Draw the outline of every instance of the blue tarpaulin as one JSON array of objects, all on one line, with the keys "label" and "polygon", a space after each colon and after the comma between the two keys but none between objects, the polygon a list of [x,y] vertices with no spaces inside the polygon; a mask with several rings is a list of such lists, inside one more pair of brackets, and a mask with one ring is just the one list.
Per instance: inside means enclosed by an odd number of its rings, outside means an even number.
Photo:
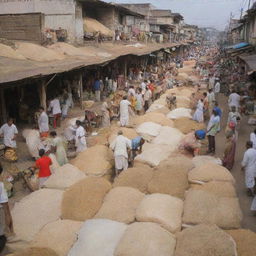
[{"label": "blue tarpaulin", "polygon": [[242,42],[234,45],[228,46],[226,46],[225,49],[239,49],[249,46],[249,44],[245,42]]}]

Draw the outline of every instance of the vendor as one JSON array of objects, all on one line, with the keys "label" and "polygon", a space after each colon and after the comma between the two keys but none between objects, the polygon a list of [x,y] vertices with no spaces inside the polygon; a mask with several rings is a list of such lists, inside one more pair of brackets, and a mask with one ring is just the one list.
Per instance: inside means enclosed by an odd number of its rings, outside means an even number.
[{"label": "vendor", "polygon": [[184,137],[181,142],[179,147],[181,151],[182,150],[185,150],[193,154],[193,156],[199,155],[200,147],[201,149],[201,143],[198,141],[204,139],[206,135],[206,132],[203,130],[198,130],[194,132],[191,132]]},{"label": "vendor", "polygon": [[142,146],[144,145],[145,141],[141,136],[139,136],[131,140],[132,149],[131,153],[133,154],[131,156],[132,162],[138,153],[139,155],[142,151]]}]

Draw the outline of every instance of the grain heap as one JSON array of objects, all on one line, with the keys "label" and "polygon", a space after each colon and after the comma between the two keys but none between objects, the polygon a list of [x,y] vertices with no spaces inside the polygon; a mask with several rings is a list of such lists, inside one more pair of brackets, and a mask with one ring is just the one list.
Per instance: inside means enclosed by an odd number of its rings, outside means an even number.
[{"label": "grain heap", "polygon": [[136,128],[137,133],[139,133],[141,135],[147,135],[153,137],[155,137],[159,135],[161,129],[161,125],[158,124],[153,122],[147,122],[143,123]]},{"label": "grain heap", "polygon": [[213,163],[220,165],[222,165],[222,161],[218,158],[213,157],[211,156],[204,155],[200,156],[196,156],[193,158],[193,162],[196,168],[197,167],[198,167],[205,164],[210,162]]},{"label": "grain heap", "polygon": [[113,185],[113,187],[117,187],[124,186],[131,187],[135,188],[139,190],[143,193],[147,193],[148,191],[147,190],[148,184],[152,178],[153,176],[153,169],[146,165],[142,164],[133,168],[130,168],[122,172],[119,176],[115,178]]},{"label": "grain heap", "polygon": [[167,117],[171,119],[178,119],[183,117],[192,118],[191,111],[191,109],[187,108],[177,108],[171,111],[167,114]]},{"label": "grain heap", "polygon": [[84,221],[88,219],[93,218],[100,208],[103,202],[104,197],[111,188],[111,184],[107,180],[103,178],[93,177],[88,177],[71,186],[69,189],[64,192],[61,209],[61,215],[63,219],[67,219],[79,221]]},{"label": "grain heap", "polygon": [[113,154],[111,150],[107,147],[103,145],[96,145],[92,147],[91,147],[80,153],[79,154],[76,158],[69,162],[72,164],[89,176],[101,176],[112,173],[112,169],[114,164],[113,159]]},{"label": "grain heap", "polygon": [[58,254],[51,249],[43,247],[42,248],[38,247],[32,247],[20,251],[10,255],[11,256],[59,256]]},{"label": "grain heap", "polygon": [[51,249],[55,251],[58,255],[59,256],[66,256],[71,248],[75,242],[77,238],[77,234],[80,229],[82,225],[82,222],[73,221],[69,220],[59,220],[55,222],[52,222],[44,226],[35,237],[31,244],[31,246],[36,247],[46,247]]},{"label": "grain heap", "polygon": [[181,118],[177,119],[174,122],[174,127],[181,131],[182,133],[187,134],[193,131],[204,129],[206,128],[204,123],[199,123],[193,120],[186,117]]},{"label": "grain heap", "polygon": [[13,59],[25,60],[26,58],[16,51],[16,50],[9,46],[4,44],[0,43],[0,56]]}]

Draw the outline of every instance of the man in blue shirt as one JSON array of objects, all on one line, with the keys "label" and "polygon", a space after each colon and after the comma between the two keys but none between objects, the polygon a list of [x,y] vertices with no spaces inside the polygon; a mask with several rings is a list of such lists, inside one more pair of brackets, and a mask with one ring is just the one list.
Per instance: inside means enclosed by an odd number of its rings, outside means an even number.
[{"label": "man in blue shirt", "polygon": [[145,142],[145,140],[140,136],[137,137],[131,140],[132,146],[132,160],[135,160],[133,159],[137,156],[136,155],[141,153],[142,151],[142,147]]},{"label": "man in blue shirt", "polygon": [[93,88],[93,89],[95,93],[95,97],[97,102],[101,101],[100,100],[101,85],[100,81],[97,77],[94,83]]},{"label": "man in blue shirt", "polygon": [[[220,118],[221,121],[222,114],[222,110],[219,108],[217,100],[215,103],[215,107],[212,109],[215,110],[217,114]],[[218,133],[220,131],[221,127],[220,128],[220,124],[219,122]]]}]

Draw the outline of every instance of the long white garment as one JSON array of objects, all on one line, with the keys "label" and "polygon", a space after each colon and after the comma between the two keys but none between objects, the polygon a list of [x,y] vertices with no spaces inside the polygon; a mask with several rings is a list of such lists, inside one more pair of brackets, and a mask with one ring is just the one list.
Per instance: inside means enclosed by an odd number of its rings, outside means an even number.
[{"label": "long white garment", "polygon": [[15,125],[13,123],[10,127],[8,124],[4,124],[0,129],[0,134],[3,134],[4,138],[4,145],[7,147],[15,148],[17,147],[16,142],[17,141],[13,140],[14,136],[19,133]]},{"label": "long white garment", "polygon": [[219,93],[220,91],[220,84],[218,81],[215,85],[214,90],[215,93]]},{"label": "long white garment", "polygon": [[204,116],[203,109],[204,105],[203,102],[199,101],[197,105],[197,108],[193,116],[193,120],[197,121],[198,122],[204,122]]},{"label": "long white garment", "polygon": [[54,115],[59,114],[61,114],[61,110],[60,103],[59,99],[56,98],[54,99],[50,102],[49,109],[52,110],[52,114]]},{"label": "long white garment", "polygon": [[256,150],[252,148],[248,149],[244,154],[244,155],[242,163],[242,167],[246,168],[245,169],[245,183],[247,188],[252,188],[255,186],[256,168]]},{"label": "long white garment", "polygon": [[122,135],[118,135],[116,139],[111,143],[110,147],[114,152],[114,156],[125,156],[123,157],[128,158],[128,156],[127,149],[131,149],[131,140]]},{"label": "long white garment", "polygon": [[67,116],[70,105],[70,101],[68,100],[66,100],[65,104],[62,105],[62,116],[66,117]]},{"label": "long white garment", "polygon": [[129,123],[129,106],[132,104],[127,100],[122,100],[120,103],[120,122],[121,126],[127,126]]},{"label": "long white garment", "polygon": [[79,126],[76,130],[76,134],[75,136],[76,142],[75,146],[76,144],[76,152],[78,153],[84,151],[87,147],[85,135],[86,135],[85,129],[81,126]]},{"label": "long white garment", "polygon": [[256,135],[253,131],[250,135],[250,140],[253,144],[253,148],[256,149]]},{"label": "long white garment", "polygon": [[213,89],[215,81],[215,77],[211,77],[209,80],[209,89]]},{"label": "long white garment", "polygon": [[49,119],[47,114],[43,111],[40,115],[38,119],[38,125],[40,133],[47,132],[49,131]]},{"label": "long white garment", "polygon": [[71,109],[74,105],[73,98],[71,91],[69,94],[68,92],[68,101],[70,105]]},{"label": "long white garment", "polygon": [[228,101],[228,103],[229,107],[234,106],[238,109],[240,106],[240,97],[237,93],[234,93],[230,94]]},{"label": "long white garment", "polygon": [[134,89],[132,88],[131,87],[128,91],[128,96],[134,96],[135,98],[136,93]]}]

